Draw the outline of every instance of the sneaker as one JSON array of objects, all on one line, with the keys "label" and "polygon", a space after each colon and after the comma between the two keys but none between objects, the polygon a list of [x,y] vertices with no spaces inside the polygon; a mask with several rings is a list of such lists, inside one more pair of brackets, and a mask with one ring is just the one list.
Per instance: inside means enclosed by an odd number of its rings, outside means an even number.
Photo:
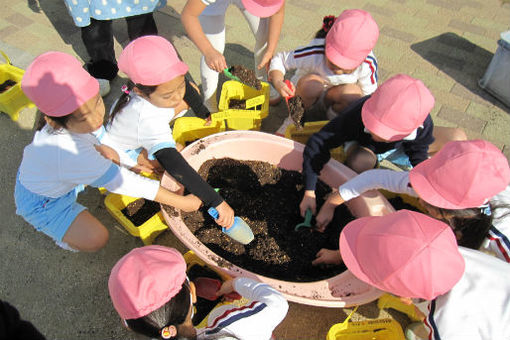
[{"label": "sneaker", "polygon": [[101,96],[103,97],[107,95],[110,91],[110,81],[106,79],[98,78],[96,78],[99,84],[99,91]]},{"label": "sneaker", "polygon": [[286,117],[282,124],[275,133],[275,135],[276,135],[284,137],[287,129],[289,125],[293,124],[292,120],[290,117]]},{"label": "sneaker", "polygon": [[281,96],[276,90],[270,82],[270,94],[269,105],[271,106],[275,106],[279,104],[282,98]]},{"label": "sneaker", "polygon": [[429,339],[429,332],[423,322],[415,322],[408,325],[405,331],[405,334],[406,340],[424,340]]}]

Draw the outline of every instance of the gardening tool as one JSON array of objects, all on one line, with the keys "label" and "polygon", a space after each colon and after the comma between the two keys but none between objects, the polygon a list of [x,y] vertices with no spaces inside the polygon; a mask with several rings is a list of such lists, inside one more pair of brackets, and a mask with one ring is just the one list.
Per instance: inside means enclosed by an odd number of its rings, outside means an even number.
[{"label": "gardening tool", "polygon": [[[285,81],[284,79],[285,84],[287,85],[289,89],[293,90],[294,88],[293,84],[289,81],[291,80],[286,79]],[[289,99],[290,99],[296,95],[289,95],[291,96],[286,96],[285,99],[287,106],[287,107],[290,113],[289,105],[288,103]]]},{"label": "gardening tool", "polygon": [[306,227],[310,228],[312,227],[311,222],[312,216],[312,212],[310,208],[308,208],[305,213],[305,218],[304,222],[300,223],[295,226],[295,231],[299,231],[297,230],[302,227]]},{"label": "gardening tool", "polygon": [[[222,282],[217,279],[205,277],[198,277],[192,281],[196,288],[196,292],[197,296],[206,299],[210,301],[214,301],[221,297],[216,295],[217,291],[221,288]],[[231,292],[223,296],[228,300],[237,300],[243,298],[236,292]]]},{"label": "gardening tool", "polygon": [[223,71],[225,75],[226,76],[231,79],[236,81],[241,82],[241,81],[238,77],[233,75],[230,71],[230,67],[229,69],[228,67],[223,70]]},{"label": "gardening tool", "polygon": [[[250,227],[239,217],[235,216],[234,219],[234,223],[228,229],[222,227],[222,231],[227,235],[233,239],[243,244],[248,244],[254,239],[254,235]],[[209,215],[215,219],[218,219],[219,215],[218,211],[215,208],[211,207],[207,210]]]}]

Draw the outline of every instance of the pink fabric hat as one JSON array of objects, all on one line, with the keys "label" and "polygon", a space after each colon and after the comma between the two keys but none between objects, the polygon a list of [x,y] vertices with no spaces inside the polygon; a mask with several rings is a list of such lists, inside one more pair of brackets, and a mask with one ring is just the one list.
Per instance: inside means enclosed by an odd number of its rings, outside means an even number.
[{"label": "pink fabric hat", "polygon": [[242,3],[248,12],[255,16],[263,18],[272,16],[274,14],[283,6],[284,0],[242,0]]},{"label": "pink fabric hat", "polygon": [[83,68],[81,63],[74,57],[66,53],[50,51],[40,55],[30,64],[25,72],[21,82],[22,91],[33,101],[40,111],[49,116],[56,117],[61,117],[70,114],[90,99],[98,94],[99,90],[99,86],[98,81],[94,78]]},{"label": "pink fabric hat", "polygon": [[124,48],[119,58],[118,63],[119,69],[125,73],[134,83],[150,86],[159,85],[169,81],[178,76],[186,74],[188,70],[188,66],[179,59],[175,49],[169,41],[159,36],[144,36],[134,40]]},{"label": "pink fabric hat", "polygon": [[378,39],[379,34],[379,30],[375,21],[369,13],[362,10],[355,9],[353,10],[344,10],[335,21],[332,27],[327,34],[325,47],[326,57],[337,66],[347,70],[354,69],[361,65],[370,52],[374,47]]},{"label": "pink fabric hat", "polygon": [[450,227],[442,222],[417,212],[406,210],[401,210],[385,216],[359,218],[349,223],[342,231],[339,245],[342,258],[348,269],[359,279],[379,289],[402,297],[419,298],[430,300],[449,291],[460,279],[464,272],[465,265],[464,260],[459,252],[454,234]]},{"label": "pink fabric hat", "polygon": [[176,249],[154,245],[133,249],[116,263],[111,272],[108,283],[111,299],[116,310],[123,319],[136,319],[149,314],[165,304],[180,291],[186,278],[186,264],[182,255]]},{"label": "pink fabric hat", "polygon": [[470,140],[468,141],[456,141],[447,143],[436,155],[413,168],[409,175],[411,185],[421,199],[430,204],[441,208],[452,209],[461,209],[478,207],[488,202],[490,198],[504,190],[510,182],[510,169],[507,159],[497,147],[485,140]]},{"label": "pink fabric hat", "polygon": [[364,104],[362,108],[362,120],[365,126],[369,131],[382,138],[389,141],[396,141],[401,140],[409,135],[422,124],[434,106],[435,101],[433,95],[421,81],[400,73],[384,82]]}]

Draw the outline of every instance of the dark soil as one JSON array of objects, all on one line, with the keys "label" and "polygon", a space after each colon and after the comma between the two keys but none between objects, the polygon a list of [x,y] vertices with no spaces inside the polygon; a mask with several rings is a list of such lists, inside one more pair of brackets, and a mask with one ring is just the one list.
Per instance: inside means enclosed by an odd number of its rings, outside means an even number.
[{"label": "dark soil", "polygon": [[144,223],[154,215],[160,211],[160,204],[156,202],[141,198],[134,201],[129,204],[123,209],[121,211],[136,227],[140,226]]},{"label": "dark soil", "polygon": [[301,97],[296,95],[288,99],[288,107],[290,116],[294,124],[298,129],[302,129],[302,119],[305,111],[303,103]]},{"label": "dark soil", "polygon": [[0,93],[2,93],[8,90],[15,85],[16,85],[16,82],[10,79],[8,79],[1,84],[0,85]]},{"label": "dark soil", "polygon": [[[320,280],[334,276],[344,271],[344,266],[315,267],[310,263],[321,248],[337,249],[340,230],[354,218],[344,205],[337,208],[333,221],[323,234],[309,228],[302,228],[295,232],[294,226],[304,221],[299,212],[299,204],[303,195],[302,175],[296,171],[284,170],[265,162],[253,161],[239,161],[227,158],[210,160],[204,163],[198,173],[216,188],[220,188],[220,193],[239,216],[245,220],[252,229],[255,238],[249,245],[243,245],[229,238],[206,212],[207,206],[196,212],[183,214],[183,220],[198,239],[218,255],[240,267],[266,276],[283,280],[305,282]],[[324,197],[332,190],[320,180],[316,191],[319,208],[324,201]],[[312,219],[312,225],[316,222]]]},{"label": "dark soil", "polygon": [[229,72],[233,75],[239,78],[241,82],[247,85],[256,89],[257,90],[261,90],[262,86],[260,80],[257,79],[254,71],[246,68],[242,65],[234,65],[229,68]]},{"label": "dark soil", "polygon": [[246,100],[242,99],[229,99],[229,109],[246,109]]}]

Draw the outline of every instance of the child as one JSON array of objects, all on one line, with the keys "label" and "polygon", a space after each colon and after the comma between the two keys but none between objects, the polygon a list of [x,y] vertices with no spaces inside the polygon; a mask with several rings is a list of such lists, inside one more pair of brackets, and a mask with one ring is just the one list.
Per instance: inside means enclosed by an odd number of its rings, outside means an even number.
[{"label": "child", "polygon": [[219,213],[218,224],[228,229],[233,224],[234,212],[218,193],[200,177],[176,149],[169,124],[178,111],[177,107],[183,107],[184,103],[183,99],[185,90],[185,75],[188,69],[187,65],[179,59],[175,50],[169,41],[159,36],[145,36],[135,40],[126,46],[119,58],[119,64],[120,70],[127,74],[130,79],[129,85],[125,91],[129,93],[122,96],[115,107],[110,117],[106,138],[100,141],[114,149],[119,153],[119,160],[125,165],[130,162],[127,153],[140,148],[147,150],[149,160],[156,159],[168,173],[181,183],[192,193],[200,198],[207,207],[215,207]]},{"label": "child", "polygon": [[93,133],[102,127],[105,110],[104,104],[100,95],[98,82],[86,72],[75,58],[67,54],[58,52],[48,52],[37,57],[26,70],[21,85],[24,92],[36,105],[44,116],[45,124],[35,135],[32,143],[25,147],[22,161],[18,171],[14,195],[18,214],[37,229],[54,239],[58,245],[64,248],[85,251],[97,251],[105,245],[108,239],[108,232],[102,223],[76,202],[77,194],[83,189],[83,185],[106,188],[111,192],[149,199],[187,211],[197,210],[202,202],[193,195],[182,196],[174,194],[159,186],[158,182],[141,177],[126,169],[121,168],[101,156],[95,147],[99,142]]},{"label": "child", "polygon": [[353,103],[338,116],[331,121],[318,132],[312,135],[308,141],[303,154],[303,173],[305,184],[305,195],[299,207],[303,216],[309,207],[315,215],[316,208],[315,197],[315,186],[321,170],[330,158],[330,149],[338,147],[349,141],[355,141],[358,145],[350,147],[347,151],[346,165],[358,173],[376,167],[379,161],[386,159],[406,168],[410,168],[427,159],[429,154],[440,149],[448,140],[467,139],[462,130],[447,128],[434,128],[430,113],[434,105],[434,97],[422,82],[409,76],[401,74],[390,78],[377,89],[372,96],[366,96]]},{"label": "child", "polygon": [[[378,39],[379,31],[377,24],[368,12],[356,9],[343,11],[339,17],[330,16],[324,17],[322,29],[318,31],[315,38],[308,45],[289,52],[278,53],[271,61],[269,77],[275,89],[284,97],[296,94],[302,98],[305,110],[305,121],[312,121],[332,119],[350,103],[364,96],[372,94],[377,87],[377,61],[372,51]],[[292,80],[297,86],[295,93],[283,82],[285,73],[292,69],[298,69]],[[287,127],[292,121],[288,117],[276,133],[283,136]]]},{"label": "child", "polygon": [[[419,198],[422,205],[429,215],[448,223],[457,235],[459,245],[491,252],[504,261],[510,262],[510,244],[509,240],[510,226],[508,217],[510,198],[510,168],[506,158],[497,147],[484,140],[463,141],[449,142],[433,157],[421,163],[409,172],[400,172],[388,170],[370,170],[361,174],[340,186],[338,192],[332,194],[322,206],[316,219],[318,229],[323,231],[331,220],[336,207],[346,201],[354,198],[369,190],[376,189],[383,189],[393,192],[407,194]],[[324,249],[322,256],[327,257]]]},{"label": "child", "polygon": [[147,246],[134,249],[119,260],[112,270],[108,284],[111,299],[116,310],[129,328],[135,332],[154,339],[222,339],[261,340],[270,339],[272,332],[284,318],[288,309],[288,303],[281,294],[266,284],[247,278],[238,278],[224,282],[217,294],[219,296],[235,291],[251,301],[243,307],[238,308],[231,305],[224,305],[213,310],[209,315],[207,328],[195,329],[192,323],[193,305],[196,301],[195,285],[186,277],[186,264],[182,256],[176,249],[159,246]]},{"label": "child", "polygon": [[201,80],[206,106],[212,112],[217,112],[216,92],[218,81],[218,72],[222,72],[227,66],[223,53],[225,45],[225,15],[228,5],[233,4],[239,8],[247,21],[255,37],[255,45],[254,54],[257,78],[262,80],[266,72],[266,68],[270,61],[276,48],[284,18],[284,0],[188,0],[181,14],[181,20],[188,35],[202,53],[201,64]]},{"label": "child", "polygon": [[422,310],[426,316],[423,329],[426,334],[419,336],[406,331],[407,339],[468,339],[473,340],[510,339],[510,313],[508,309],[508,302],[510,298],[510,265],[480,252],[457,246],[455,236],[450,228],[444,223],[416,212],[402,210],[392,214],[380,217],[364,217],[351,222],[342,231],[339,244],[341,256],[349,271],[359,279],[381,290],[399,296],[410,305],[412,299],[425,299],[428,306]]}]

